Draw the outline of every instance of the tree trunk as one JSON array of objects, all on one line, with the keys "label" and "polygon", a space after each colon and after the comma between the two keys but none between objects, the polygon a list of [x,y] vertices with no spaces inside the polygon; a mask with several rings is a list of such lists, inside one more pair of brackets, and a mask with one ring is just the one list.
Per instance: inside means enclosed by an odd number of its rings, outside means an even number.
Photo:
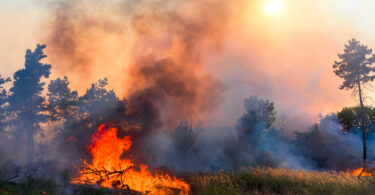
[{"label": "tree trunk", "polygon": [[26,133],[27,137],[27,166],[31,166],[33,162],[34,150],[34,130],[32,126]]},{"label": "tree trunk", "polygon": [[360,125],[362,130],[363,148],[363,160],[362,165],[365,170],[367,167],[367,162],[366,139],[366,132],[365,115],[365,109],[363,104],[362,93],[360,81],[358,81],[359,98],[360,102],[361,110],[360,116],[361,120],[361,125]]}]

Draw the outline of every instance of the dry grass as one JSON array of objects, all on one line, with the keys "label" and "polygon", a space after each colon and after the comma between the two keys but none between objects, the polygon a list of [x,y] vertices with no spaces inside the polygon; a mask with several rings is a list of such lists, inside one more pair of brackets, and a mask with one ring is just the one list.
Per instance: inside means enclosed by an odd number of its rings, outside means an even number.
[{"label": "dry grass", "polygon": [[[198,174],[195,173],[185,176],[186,181],[191,185],[192,194],[205,195],[217,195],[258,194],[350,194],[375,194],[375,177],[357,177],[351,176],[343,172],[323,172],[302,170],[300,171],[278,168],[249,168],[241,171],[241,173],[223,172],[216,173]],[[40,181],[31,178],[23,183],[8,183],[0,182],[0,194],[41,194],[42,191],[45,194],[57,194],[58,188],[55,184],[50,181]],[[114,191],[102,188],[98,189],[91,186],[78,185],[76,186],[71,186],[75,194],[113,194]]]},{"label": "dry grass", "polygon": [[357,177],[351,176],[343,172],[328,172],[308,171],[304,170],[298,171],[288,169],[274,168],[249,168],[238,174],[227,172],[214,173],[195,175],[188,177],[194,194],[373,194],[375,191],[375,177]]}]

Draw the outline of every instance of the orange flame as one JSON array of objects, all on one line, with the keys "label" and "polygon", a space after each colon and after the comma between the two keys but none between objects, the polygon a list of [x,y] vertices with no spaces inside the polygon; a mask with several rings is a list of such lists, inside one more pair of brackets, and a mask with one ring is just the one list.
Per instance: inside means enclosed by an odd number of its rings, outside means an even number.
[{"label": "orange flame", "polygon": [[352,170],[347,173],[348,176],[356,176],[356,177],[360,175],[363,176],[372,176],[372,174],[368,172],[364,171],[363,172],[363,168],[360,168]]},{"label": "orange flame", "polygon": [[80,184],[88,184],[93,185],[98,184],[102,187],[115,188],[126,188],[143,193],[154,194],[167,194],[179,192],[181,194],[187,194],[191,191],[189,185],[183,181],[167,174],[149,172],[146,165],[140,165],[140,170],[133,169],[134,164],[131,159],[121,159],[120,157],[124,151],[128,151],[132,143],[129,135],[122,138],[117,138],[117,128],[102,124],[92,136],[91,144],[88,147],[93,158],[91,164],[85,161],[83,163],[79,177],[73,179],[71,183]]}]

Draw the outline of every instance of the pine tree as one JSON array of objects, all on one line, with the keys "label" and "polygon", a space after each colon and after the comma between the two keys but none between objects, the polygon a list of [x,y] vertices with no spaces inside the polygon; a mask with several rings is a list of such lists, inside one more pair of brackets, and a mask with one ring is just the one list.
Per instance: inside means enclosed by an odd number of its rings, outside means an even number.
[{"label": "pine tree", "polygon": [[10,79],[8,78],[3,78],[0,74],[0,131],[4,129],[5,127],[6,121],[8,114],[7,115],[8,107],[8,98],[9,94],[7,90],[3,87],[4,84],[10,81]]},{"label": "pine tree", "polygon": [[24,68],[16,72],[13,77],[14,81],[13,86],[10,90],[11,94],[9,98],[9,110],[16,116],[17,130],[22,131],[26,134],[27,154],[27,163],[29,166],[33,162],[34,144],[34,135],[40,128],[40,123],[46,121],[46,116],[43,112],[45,111],[45,99],[42,95],[43,87],[46,84],[40,80],[43,78],[48,78],[50,74],[51,65],[42,63],[39,61],[47,57],[44,53],[45,45],[39,45],[39,43],[34,51],[28,50],[26,52]]},{"label": "pine tree", "polygon": [[333,65],[334,73],[345,81],[341,84],[340,89],[353,90],[358,90],[359,100],[361,111],[360,115],[362,133],[363,145],[363,167],[366,168],[367,151],[366,144],[366,132],[367,126],[365,120],[366,112],[363,100],[363,86],[369,82],[375,79],[374,71],[375,73],[375,67],[371,65],[375,62],[375,56],[372,52],[367,46],[363,45],[355,39],[350,40],[348,45],[345,45],[344,53],[338,55],[340,61],[335,61]]},{"label": "pine tree", "polygon": [[52,120],[59,120],[66,119],[70,117],[73,117],[78,114],[78,95],[77,91],[72,91],[69,87],[69,82],[67,77],[64,77],[64,79],[59,78],[55,80],[52,80],[48,86],[48,90],[47,94],[48,100],[48,109],[51,121]]}]

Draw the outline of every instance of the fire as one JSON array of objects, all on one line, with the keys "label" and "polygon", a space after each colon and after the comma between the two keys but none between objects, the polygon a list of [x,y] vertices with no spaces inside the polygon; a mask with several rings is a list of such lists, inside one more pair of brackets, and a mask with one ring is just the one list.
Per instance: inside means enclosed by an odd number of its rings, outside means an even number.
[{"label": "fire", "polygon": [[363,176],[372,176],[372,174],[368,172],[364,171],[363,172],[363,168],[360,168],[352,170],[347,173],[348,176],[356,176],[356,177],[360,175]]},{"label": "fire", "polygon": [[87,184],[94,185],[98,184],[102,187],[127,189],[143,193],[154,194],[167,194],[179,192],[181,194],[187,194],[191,191],[189,185],[183,181],[167,174],[159,173],[150,173],[146,165],[140,165],[140,170],[134,170],[134,164],[131,159],[121,159],[120,157],[124,151],[128,151],[132,144],[130,136],[126,136],[123,138],[117,138],[117,128],[102,124],[92,136],[91,144],[88,146],[92,159],[92,164],[84,161],[79,173],[79,177],[73,179],[71,183],[80,184]]}]

